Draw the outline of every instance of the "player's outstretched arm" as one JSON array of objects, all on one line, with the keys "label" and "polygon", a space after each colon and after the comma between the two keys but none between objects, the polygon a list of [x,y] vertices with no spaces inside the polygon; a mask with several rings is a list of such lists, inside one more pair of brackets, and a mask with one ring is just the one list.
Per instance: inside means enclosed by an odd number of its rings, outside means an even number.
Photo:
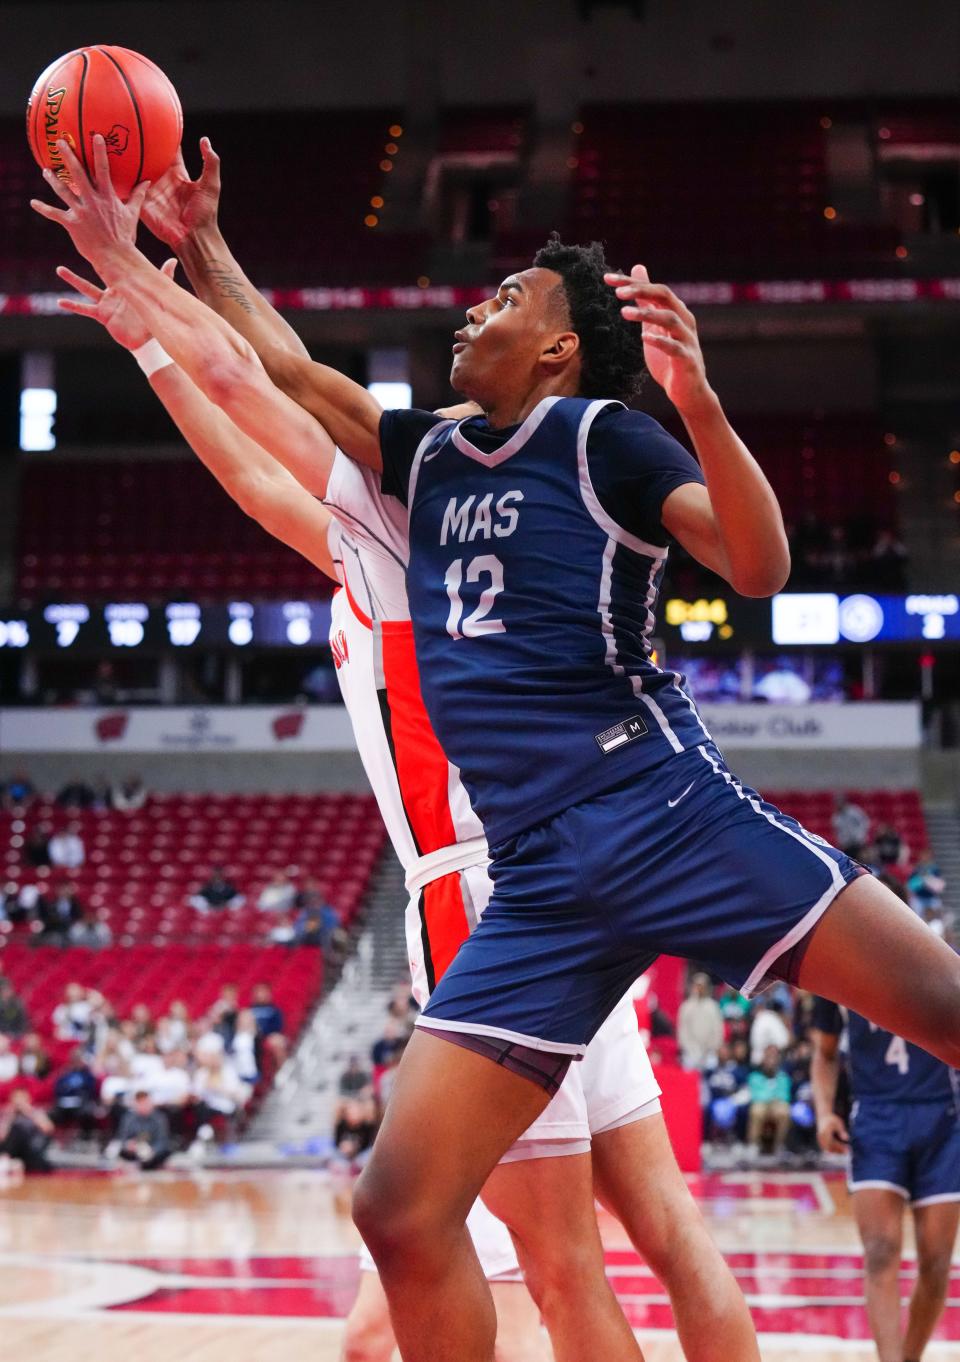
[{"label": "player's outstretched arm", "polygon": [[[65,227],[78,250],[109,285],[132,305],[148,328],[206,396],[225,410],[237,426],[287,467],[310,492],[324,493],[335,450],[324,428],[270,382],[252,348],[219,316],[152,266],[135,247],[135,235],[144,186],[138,186],[126,205],[117,197],[110,180],[105,143],[99,135],[93,139],[95,167],[100,187],[92,183],[66,142],[58,143],[71,178],[69,187],[47,174],[48,182],[68,208],[61,211],[34,199],[35,211]],[[348,419],[342,420],[339,433],[349,438],[352,432]]]},{"label": "player's outstretched arm", "polygon": [[818,1140],[824,1152],[843,1153],[849,1148],[849,1137],[845,1124],[834,1111],[839,1075],[839,1037],[814,1028],[811,1033],[813,1044],[813,1052],[811,1062],[811,1079],[817,1123]]},{"label": "player's outstretched arm", "polygon": [[784,587],[790,571],[789,547],[775,494],[763,472],[728,421],[718,398],[708,383],[694,315],[667,286],[651,283],[645,267],[637,264],[629,275],[609,273],[605,281],[616,290],[624,319],[642,324],[645,358],[650,375],[662,386],[684,421],[706,478],[706,488],[691,482],[676,489],[664,501],[661,516],[664,527],[697,559],[723,576],[741,595],[762,597],[774,594]]},{"label": "player's outstretched arm", "polygon": [[[160,361],[162,366],[149,372],[149,383],[189,445],[241,509],[281,542],[292,548],[336,581],[336,573],[327,542],[331,513],[302,487],[273,457],[236,427],[224,411],[209,400],[177,365]],[[98,321],[121,347],[136,353],[153,338],[139,316],[114,289],[104,290],[63,266],[56,271],[62,280],[77,290],[80,297],[60,300],[59,306],[65,311]],[[162,272],[170,278],[177,262],[168,261]]]},{"label": "player's outstretched arm", "polygon": [[[378,430],[381,408],[365,389],[330,367],[312,361],[300,338],[251,283],[230,250],[219,227],[220,161],[206,137],[200,143],[203,169],[198,181],[190,181],[181,157],[147,192],[140,215],[149,229],[176,252],[197,295],[251,344],[275,384],[325,425],[329,422],[331,406],[349,408]],[[354,447],[338,441],[351,456],[380,471],[379,440]]]},{"label": "player's outstretched arm", "polygon": [[203,167],[197,180],[190,180],[181,151],[166,173],[150,185],[142,204],[141,219],[152,233],[177,254],[198,297],[231,323],[258,349],[277,347],[309,359],[308,351],[295,331],[247,279],[228,247],[220,229],[218,215],[221,187],[220,160],[207,136],[199,140]]}]

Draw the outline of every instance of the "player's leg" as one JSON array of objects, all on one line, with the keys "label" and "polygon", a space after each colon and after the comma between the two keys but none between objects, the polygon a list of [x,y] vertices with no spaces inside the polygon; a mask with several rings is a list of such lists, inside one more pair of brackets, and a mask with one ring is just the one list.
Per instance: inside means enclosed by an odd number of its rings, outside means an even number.
[{"label": "player's leg", "polygon": [[540,1313],[524,1283],[515,1281],[492,1281],[490,1285],[497,1319],[497,1330],[495,1350],[495,1362],[550,1362],[551,1352],[541,1325]]},{"label": "player's leg", "polygon": [[390,1306],[393,1325],[404,1362],[492,1362],[497,1321],[489,1291],[466,1228],[467,1213],[500,1157],[546,1106],[549,1093],[537,1083],[475,1052],[418,1028],[405,1052],[372,1156],[356,1186],[353,1217],[377,1264]]},{"label": "player's leg", "polygon": [[903,1347],[903,1362],[918,1362],[943,1312],[947,1297],[954,1249],[960,1224],[960,1201],[952,1200],[914,1206],[913,1210],[917,1257],[918,1278],[910,1303],[908,1324]]},{"label": "player's leg", "polygon": [[395,1340],[386,1296],[376,1271],[362,1270],[356,1298],[345,1323],[340,1362],[390,1362],[395,1348]]},{"label": "player's leg", "polygon": [[484,1204],[511,1229],[525,1281],[542,1314],[552,1342],[556,1362],[583,1362],[583,1358],[638,1359],[642,1354],[605,1275],[603,1252],[595,1211],[590,1153],[535,1158],[498,1164],[488,1180],[483,1193]]},{"label": "player's leg", "polygon": [[597,1198],[622,1223],[632,1242],[669,1294],[681,1345],[688,1362],[760,1362],[755,1332],[746,1302],[731,1272],[711,1237],[674,1157],[662,1115],[656,1113],[593,1135],[592,1154]]},{"label": "player's leg", "polygon": [[864,1249],[866,1306],[871,1332],[876,1344],[879,1362],[903,1362],[899,1274],[901,1269],[903,1221],[906,1200],[898,1192],[884,1188],[863,1188],[853,1193],[853,1210]]},{"label": "player's leg", "polygon": [[871,875],[863,874],[842,891],[812,931],[799,972],[800,987],[852,1008],[879,1026],[918,1045],[953,1067],[960,1067],[960,957],[888,889]]}]

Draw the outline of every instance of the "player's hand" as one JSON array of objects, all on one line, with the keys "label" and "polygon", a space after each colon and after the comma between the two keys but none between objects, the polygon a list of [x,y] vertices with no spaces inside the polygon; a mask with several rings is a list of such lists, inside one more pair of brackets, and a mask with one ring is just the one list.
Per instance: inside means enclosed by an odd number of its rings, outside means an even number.
[{"label": "player's hand", "polygon": [[[63,298],[58,300],[58,308],[72,314],[93,319],[103,325],[111,337],[125,349],[134,350],[151,340],[151,335],[135,310],[113,289],[105,289],[80,276],[65,266],[59,266],[56,272],[59,278],[76,290],[80,298]],[[162,272],[172,279],[178,262],[171,258],[162,266]]]},{"label": "player's hand", "polygon": [[196,181],[190,179],[180,150],[169,169],[150,186],[141,211],[142,221],[153,234],[170,248],[176,250],[188,236],[199,231],[216,228],[221,187],[219,158],[205,136],[199,143],[203,163],[201,174]]},{"label": "player's hand", "polygon": [[694,411],[711,394],[694,316],[681,300],[665,285],[651,283],[645,265],[635,265],[629,276],[611,272],[604,276],[606,283],[613,288],[621,302],[621,314],[626,321],[641,323],[645,362],[649,372],[681,414]]},{"label": "player's hand", "polygon": [[836,1114],[832,1114],[818,1121],[817,1132],[818,1141],[822,1150],[827,1153],[846,1153],[849,1149],[849,1134],[846,1126],[842,1119]]},{"label": "player's hand", "polygon": [[67,142],[61,139],[57,144],[69,177],[69,182],[60,179],[49,169],[43,170],[44,178],[67,208],[58,209],[40,200],[31,200],[31,207],[42,216],[61,225],[68,232],[78,252],[102,274],[100,266],[105,256],[117,247],[128,248],[135,245],[141,207],[150,183],[143,181],[135,187],[126,203],[119,198],[111,180],[105,139],[99,133],[93,136],[94,181],[90,178]]}]

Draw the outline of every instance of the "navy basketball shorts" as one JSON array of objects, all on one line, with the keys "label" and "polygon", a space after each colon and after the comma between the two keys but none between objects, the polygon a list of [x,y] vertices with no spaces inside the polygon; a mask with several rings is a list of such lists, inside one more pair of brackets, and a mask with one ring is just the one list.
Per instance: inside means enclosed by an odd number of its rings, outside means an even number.
[{"label": "navy basketball shorts", "polygon": [[749,996],[766,985],[774,962],[801,943],[836,897],[863,869],[737,781],[712,743],[677,754],[665,764],[572,807],[492,849],[493,895],[476,929],[464,943],[433,994],[421,1020],[430,1028],[488,1036],[578,1057],[624,992],[660,953],[690,957]]},{"label": "navy basketball shorts", "polygon": [[850,1190],[885,1189],[895,1192],[915,1206],[960,1201],[960,1108],[955,1101],[890,1102],[871,1099],[855,1103],[851,1115],[851,1156],[849,1180]]}]

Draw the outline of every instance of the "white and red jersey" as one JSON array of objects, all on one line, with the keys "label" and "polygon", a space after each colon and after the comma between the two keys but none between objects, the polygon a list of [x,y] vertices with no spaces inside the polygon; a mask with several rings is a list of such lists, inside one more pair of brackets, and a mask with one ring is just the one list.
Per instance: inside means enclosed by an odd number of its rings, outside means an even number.
[{"label": "white and red jersey", "polygon": [[414,900],[418,895],[426,984],[431,990],[476,922],[454,872],[486,863],[487,851],[482,826],[472,809],[457,769],[447,761],[432,729],[422,699],[406,592],[407,533],[406,512],[399,502],[382,495],[377,475],[337,453],[324,502],[335,518],[329,531],[329,544],[342,586],[333,599],[330,642],[337,674],[362,761]]}]

